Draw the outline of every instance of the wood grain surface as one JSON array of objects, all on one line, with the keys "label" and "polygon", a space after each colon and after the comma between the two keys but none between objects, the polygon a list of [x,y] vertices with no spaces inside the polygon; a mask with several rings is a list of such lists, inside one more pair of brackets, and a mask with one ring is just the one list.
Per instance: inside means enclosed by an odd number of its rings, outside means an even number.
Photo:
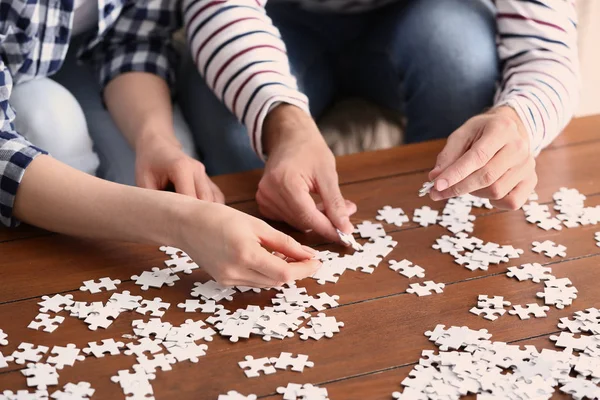
[{"label": "wood grain surface", "polygon": [[[385,224],[386,231],[400,244],[372,275],[347,270],[337,284],[318,285],[312,278],[297,283],[313,295],[322,292],[340,295],[340,306],[325,312],[346,323],[340,333],[329,339],[303,341],[298,338],[267,342],[257,337],[234,344],[219,336],[209,344],[207,355],[196,364],[185,362],[176,364],[170,372],[158,372],[153,384],[156,399],[214,399],[230,390],[257,394],[260,398],[279,399],[274,390],[290,382],[318,384],[328,388],[331,400],[370,399],[391,399],[391,392],[401,389],[400,382],[410,371],[424,349],[435,349],[423,334],[438,323],[488,329],[495,340],[552,348],[548,336],[556,332],[558,319],[579,310],[600,305],[600,291],[596,290],[600,277],[600,248],[595,245],[594,234],[600,227],[590,226],[546,232],[526,222],[522,211],[506,212],[498,210],[473,209],[477,218],[473,234],[486,241],[512,245],[525,250],[523,256],[511,263],[490,267],[488,271],[470,271],[454,263],[453,258],[431,249],[435,239],[449,232],[439,226],[421,227],[411,222],[399,228]],[[49,346],[73,343],[81,349],[91,342],[131,333],[131,320],[147,317],[134,313],[122,313],[108,330],[90,331],[82,321],[70,317],[52,334],[25,328],[37,314],[40,296],[68,292],[80,301],[105,301],[112,293],[89,294],[78,290],[82,281],[108,276],[124,281],[118,288],[149,298],[160,297],[172,305],[163,319],[177,325],[189,318],[200,319],[206,315],[185,313],[176,305],[187,299],[194,282],[210,279],[201,269],[182,276],[175,286],[166,289],[142,291],[129,278],[141,271],[164,266],[165,255],[153,247],[128,243],[91,241],[54,234],[28,226],[11,230],[0,228],[0,326],[9,336],[9,345],[0,348],[3,354],[10,354],[22,341]],[[411,217],[414,208],[427,205],[440,210],[444,205],[416,195],[443,144],[438,141],[338,158],[338,166],[343,195],[358,204],[359,210],[352,219],[354,223],[374,218],[378,209],[387,204],[402,207]],[[561,187],[574,187],[587,196],[586,206],[600,205],[600,170],[597,166],[600,152],[600,117],[588,117],[573,121],[560,138],[538,157],[540,203],[550,203],[552,194]],[[548,318],[523,320],[507,315],[492,323],[469,313],[479,294],[503,295],[514,304],[540,302],[536,295],[543,285],[506,278],[506,267],[536,261],[551,267],[555,277],[569,277],[580,292],[573,305],[562,310],[551,308]],[[117,399],[125,397],[118,385],[111,382],[110,377],[134,364],[135,358],[121,355],[97,359],[93,356],[59,372],[61,386],[68,382],[89,381],[96,390],[95,399]],[[276,356],[282,351],[307,354],[316,365],[302,374],[288,371],[249,380],[237,365],[247,354],[255,357]],[[254,195],[261,171],[216,178],[232,206],[258,216]],[[408,259],[426,269],[426,279],[406,279],[386,267],[389,259]],[[20,365],[12,364],[0,371],[0,390],[27,389]],[[267,306],[275,291],[239,294],[224,305],[232,310],[252,304]],[[550,259],[531,251],[531,242],[548,239],[567,246],[567,257]],[[421,298],[405,292],[409,283],[431,280],[447,284],[444,293]],[[341,252],[347,251],[312,234],[300,234],[279,223],[273,224],[305,243],[323,249]]]}]

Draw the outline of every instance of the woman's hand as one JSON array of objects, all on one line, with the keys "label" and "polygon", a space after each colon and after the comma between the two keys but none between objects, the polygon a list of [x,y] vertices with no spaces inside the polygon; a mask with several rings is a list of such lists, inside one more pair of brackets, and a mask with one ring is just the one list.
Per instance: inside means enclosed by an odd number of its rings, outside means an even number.
[{"label": "woman's hand", "polygon": [[[274,229],[265,222],[221,204],[194,201],[181,208],[180,221],[181,227],[178,233],[179,238],[174,244],[188,253],[194,261],[207,271],[215,280],[224,285],[230,286],[274,287],[313,275],[320,266],[320,261],[312,259],[316,252],[308,247],[302,245],[289,236]],[[294,261],[284,261],[289,258]]]}]

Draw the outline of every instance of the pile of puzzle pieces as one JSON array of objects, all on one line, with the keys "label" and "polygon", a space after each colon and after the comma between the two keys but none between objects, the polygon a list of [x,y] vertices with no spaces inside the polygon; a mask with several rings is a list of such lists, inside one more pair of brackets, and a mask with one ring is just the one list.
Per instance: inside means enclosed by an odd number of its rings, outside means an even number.
[{"label": "pile of puzzle pieces", "polygon": [[492,336],[485,329],[476,331],[469,328],[439,325],[424,334],[439,347],[439,351],[424,350],[418,363],[401,383],[404,388],[403,392],[392,392],[393,399],[423,400],[428,399],[456,399],[475,393],[478,399],[550,399],[557,388],[575,399],[600,399],[600,389],[597,384],[600,380],[600,341],[597,336],[600,331],[600,310],[592,308],[574,314],[574,319],[562,318],[558,326],[563,332],[549,337],[561,351],[546,349],[538,350],[535,346],[512,344],[490,340]]}]

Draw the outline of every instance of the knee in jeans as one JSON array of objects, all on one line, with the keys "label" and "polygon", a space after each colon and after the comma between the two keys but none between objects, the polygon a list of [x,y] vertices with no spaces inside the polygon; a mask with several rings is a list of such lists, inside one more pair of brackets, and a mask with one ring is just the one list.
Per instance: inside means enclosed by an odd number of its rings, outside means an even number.
[{"label": "knee in jeans", "polygon": [[74,167],[91,173],[97,168],[98,162],[96,154],[92,151],[92,142],[88,132],[85,116],[78,102],[70,92],[59,84],[49,79],[44,78],[28,82],[15,86],[11,100],[11,105],[15,108],[17,115],[15,122],[16,129],[35,145],[49,152],[56,158]]},{"label": "knee in jeans", "polygon": [[447,81],[464,82],[470,89],[483,85],[493,85],[498,76],[498,64],[494,12],[489,0],[418,0],[419,13],[423,16],[418,18],[421,31],[425,40],[421,46],[429,55],[434,56],[430,62],[437,62],[445,72]]}]

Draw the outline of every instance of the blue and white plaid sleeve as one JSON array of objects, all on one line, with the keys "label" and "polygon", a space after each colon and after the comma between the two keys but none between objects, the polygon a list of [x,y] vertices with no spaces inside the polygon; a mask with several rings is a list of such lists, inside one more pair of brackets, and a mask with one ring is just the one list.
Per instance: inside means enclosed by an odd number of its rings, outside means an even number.
[{"label": "blue and white plaid sleeve", "polygon": [[18,221],[13,217],[13,208],[18,188],[27,167],[35,157],[46,153],[35,147],[20,135],[14,131],[13,122],[15,114],[9,103],[9,99],[12,89],[13,82],[10,72],[2,62],[0,62],[0,222],[4,225],[12,227],[18,225]]},{"label": "blue and white plaid sleeve", "polygon": [[181,5],[179,0],[146,0],[148,1],[130,2],[125,5],[121,13],[113,24],[107,30],[96,44],[84,51],[82,59],[91,61],[98,73],[100,82],[103,88],[113,79],[121,74],[134,71],[151,73],[162,77],[172,88],[175,80],[174,67],[177,63],[178,55],[173,42],[173,34],[181,25]]}]

